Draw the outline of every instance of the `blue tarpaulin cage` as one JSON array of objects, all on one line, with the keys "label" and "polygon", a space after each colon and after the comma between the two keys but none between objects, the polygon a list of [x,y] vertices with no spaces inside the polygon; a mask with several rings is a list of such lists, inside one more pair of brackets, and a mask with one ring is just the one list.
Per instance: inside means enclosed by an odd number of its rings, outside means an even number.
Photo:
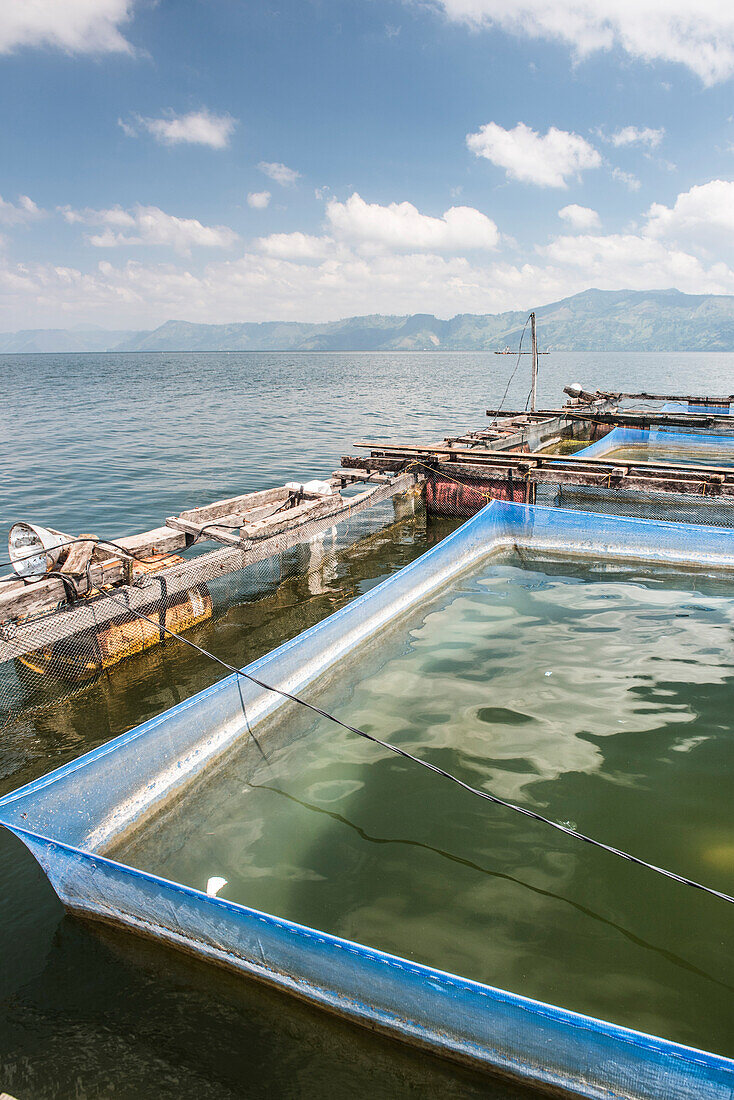
[{"label": "blue tarpaulin cage", "polygon": [[714,465],[721,464],[722,457],[734,455],[734,438],[728,435],[702,434],[674,431],[668,428],[643,429],[630,427],[615,427],[600,439],[576,453],[578,457],[593,457],[600,458],[620,449],[635,448],[652,448],[663,449],[670,452],[670,462],[676,462],[676,452],[682,460],[689,456],[688,461],[695,464]]},{"label": "blue tarpaulin cage", "polygon": [[[186,798],[187,787],[254,732],[265,746],[278,735],[278,713],[284,698],[234,674],[148,722],[0,800],[0,821],[24,842],[39,862],[67,909],[124,926],[241,971],[395,1037],[535,1083],[586,1097],[731,1099],[734,1094],[734,1061],[621,1027],[450,974],[171,882],[104,855],[172,801]],[[416,608],[465,570],[495,554],[516,551],[611,563],[635,562],[734,575],[734,532],[720,529],[493,502],[428,553],[325,620],[250,665],[245,671],[292,694],[303,691],[409,610]]]}]

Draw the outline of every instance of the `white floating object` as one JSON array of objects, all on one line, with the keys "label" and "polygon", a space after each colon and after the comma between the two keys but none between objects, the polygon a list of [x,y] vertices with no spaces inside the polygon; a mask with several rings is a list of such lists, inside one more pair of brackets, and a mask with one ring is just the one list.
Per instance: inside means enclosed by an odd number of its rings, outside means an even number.
[{"label": "white floating object", "polygon": [[57,564],[63,545],[70,541],[70,537],[32,523],[18,522],[11,527],[8,538],[9,556],[17,576],[26,577],[42,576]]},{"label": "white floating object", "polygon": [[211,897],[216,897],[218,893],[229,881],[221,877],[215,877],[208,878],[206,889],[206,894]]},{"label": "white floating object", "polygon": [[285,488],[296,491],[325,496],[332,495],[333,491],[330,481],[314,479],[305,483],[293,482],[286,483]]}]

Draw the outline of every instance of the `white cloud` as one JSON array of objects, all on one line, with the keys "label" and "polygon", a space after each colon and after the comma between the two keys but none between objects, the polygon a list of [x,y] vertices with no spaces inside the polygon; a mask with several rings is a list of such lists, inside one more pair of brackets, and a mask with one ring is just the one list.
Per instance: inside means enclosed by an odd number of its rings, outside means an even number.
[{"label": "white cloud", "polygon": [[301,174],[281,163],[263,161],[258,164],[258,169],[275,182],[284,187],[293,186]]},{"label": "white cloud", "polygon": [[598,213],[593,209],[575,204],[571,204],[566,206],[558,211],[558,216],[569,223],[574,229],[583,230],[598,228],[600,224],[600,219]]},{"label": "white cloud", "polygon": [[230,261],[210,262],[201,271],[188,264],[100,263],[89,273],[65,266],[0,263],[0,328],[66,326],[81,320],[112,328],[156,326],[172,316],[210,323],[246,320],[332,320],[356,314],[431,312],[444,317],[460,313],[523,309],[595,286],[605,289],[677,287],[690,293],[734,293],[734,272],[725,262],[706,262],[679,248],[668,248],[660,241],[631,235],[561,237],[537,252],[537,261],[514,264],[504,260],[474,263],[466,258],[425,253],[361,253],[339,245],[321,259],[295,259],[252,250]]},{"label": "white cloud", "polygon": [[[606,235],[589,229],[560,235],[519,262],[512,262],[512,246],[504,237],[505,255],[489,252],[463,256],[439,252],[452,229],[447,218],[430,218],[407,204],[371,205],[362,200],[337,203],[322,237],[298,232],[265,236],[243,253],[225,261],[162,263],[99,263],[90,272],[47,264],[15,264],[0,255],[0,328],[64,326],[80,321],[113,328],[154,326],[173,316],[204,322],[292,319],[331,320],[355,314],[431,312],[440,316],[527,308],[595,286],[604,289],[660,289],[671,285],[689,293],[733,294],[734,181],[715,180],[680,194],[670,205],[652,204],[639,231]],[[234,238],[232,231],[166,215],[156,208],[114,208],[104,211],[64,211],[67,221],[95,229],[98,245],[165,242],[184,252],[195,244],[212,245],[223,229],[222,245]],[[592,212],[581,206],[563,220],[579,230],[580,209],[587,218]],[[453,238],[463,248],[467,242],[464,230]]]},{"label": "white cloud", "polygon": [[202,109],[183,115],[177,115],[172,112],[161,118],[149,118],[136,115],[132,121],[117,120],[120,126],[128,136],[136,136],[141,130],[149,132],[159,143],[167,145],[190,144],[204,145],[214,149],[222,149],[227,147],[237,122],[228,114],[218,115],[206,109]]},{"label": "white cloud", "polygon": [[104,53],[109,52],[132,53],[132,48],[120,31],[120,27],[132,18],[133,0],[5,0],[0,5],[0,53],[9,53],[24,47],[47,47],[58,48],[70,54],[81,53]]},{"label": "white cloud", "polygon": [[44,212],[26,195],[20,195],[17,204],[4,200],[0,195],[0,223],[9,226],[24,224],[43,216]]},{"label": "white cloud", "polygon": [[467,135],[466,142],[472,152],[505,169],[508,177],[546,187],[566,188],[568,179],[587,169],[599,167],[602,162],[599,152],[579,135],[551,127],[544,137],[523,123],[507,131],[493,121],[482,126],[478,132]]},{"label": "white cloud", "polygon": [[612,178],[623,184],[631,191],[637,191],[641,188],[641,183],[639,179],[631,173],[626,172],[616,166],[612,171]]},{"label": "white cloud", "polygon": [[628,146],[636,144],[646,145],[650,148],[659,147],[665,132],[664,128],[657,129],[649,128],[639,128],[629,125],[615,132],[609,139],[612,144],[617,147]]},{"label": "white cloud", "polygon": [[270,256],[283,259],[304,260],[322,259],[334,252],[334,242],[331,238],[314,236],[298,232],[292,233],[277,233],[257,240],[256,244],[260,251]]},{"label": "white cloud", "polygon": [[96,247],[106,248],[124,246],[162,246],[171,247],[182,255],[188,255],[193,247],[216,248],[230,248],[238,238],[234,231],[224,226],[207,226],[195,219],[180,218],[166,213],[157,207],[137,205],[130,211],[117,207],[104,210],[74,210],[68,207],[62,210],[64,218],[71,224],[79,223],[92,227],[97,227],[100,231],[88,236],[89,243]]},{"label": "white cloud", "polygon": [[688,66],[707,86],[734,75],[734,6],[726,0],[699,0],[695,5],[689,0],[522,0],[429,0],[433,5],[442,9],[449,19],[476,27],[496,26],[518,35],[564,42],[570,46],[577,57],[583,58],[596,51],[621,48],[634,58],[646,61],[676,62]]},{"label": "white cloud", "polygon": [[691,189],[678,195],[672,207],[656,203],[652,204],[647,214],[646,235],[654,238],[686,243],[707,251],[734,244],[734,182],[717,179]]},{"label": "white cloud", "polygon": [[632,234],[595,236],[586,235],[558,238],[546,246],[538,249],[540,255],[558,269],[569,274],[574,268],[578,270],[586,287],[593,286],[603,289],[649,289],[673,287],[688,293],[733,293],[734,289],[734,271],[723,262],[708,265],[695,255],[676,248],[671,248],[649,237]]},{"label": "white cloud", "polygon": [[261,192],[250,192],[247,196],[247,202],[250,207],[256,209],[263,209],[267,207],[271,198],[271,193],[268,191],[263,191]]},{"label": "white cloud", "polygon": [[187,266],[101,263],[90,272],[47,265],[0,265],[0,322],[4,328],[65,325],[81,320],[116,327],[155,326],[171,316],[206,322],[249,320],[308,319],[323,320],[373,312],[394,313],[425,311],[448,315],[468,310],[478,312],[505,307],[519,297],[554,296],[555,282],[544,287],[543,276],[509,267],[476,268],[465,259],[428,254],[363,256],[348,251],[339,258],[302,262],[250,252],[233,261],[208,264],[200,273]]},{"label": "white cloud", "polygon": [[734,242],[734,181],[713,180],[679,194],[672,206],[652,203],[640,232],[626,234],[561,236],[538,250],[539,255],[560,270],[582,272],[587,284],[607,288],[647,289],[671,286],[690,293],[734,293],[734,273],[729,263]]},{"label": "white cloud", "polygon": [[472,207],[451,207],[439,218],[420,213],[416,207],[408,202],[385,205],[367,203],[356,191],[345,203],[331,199],[326,205],[326,216],[330,231],[339,238],[359,245],[401,252],[411,251],[462,252],[473,250],[495,250],[499,242],[499,233],[495,222]]}]

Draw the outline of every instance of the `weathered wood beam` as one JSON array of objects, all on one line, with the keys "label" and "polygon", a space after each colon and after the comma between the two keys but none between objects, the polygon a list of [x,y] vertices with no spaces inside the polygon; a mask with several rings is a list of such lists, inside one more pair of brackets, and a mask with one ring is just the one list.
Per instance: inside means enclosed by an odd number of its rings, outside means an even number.
[{"label": "weathered wood beam", "polygon": [[143,533],[122,537],[116,540],[116,544],[135,556],[145,557],[157,554],[165,554],[174,553],[186,548],[188,544],[185,534],[166,525]]},{"label": "weathered wood beam", "polygon": [[[486,415],[498,418],[499,423],[506,419],[512,421],[523,419],[530,421],[538,421],[555,417],[567,415],[570,408],[569,406],[563,406],[559,408],[537,410],[533,413],[523,410],[490,409],[486,409]],[[592,405],[581,405],[574,406],[574,410],[593,409]]]},{"label": "weathered wood beam", "polygon": [[[236,513],[243,513],[251,508],[287,499],[289,492],[283,485],[275,488],[243,494],[239,496],[217,501],[211,504],[182,512],[176,519],[202,524]],[[171,521],[167,519],[167,525]]]},{"label": "weathered wood beam", "polygon": [[[33,613],[52,610],[67,601],[67,590],[62,580],[57,577],[45,577],[41,579],[28,582],[20,581],[8,581],[0,584],[0,622]],[[98,587],[122,582],[126,576],[127,567],[121,559],[109,559],[90,566],[90,576],[93,586]],[[74,580],[75,587],[81,593],[88,591],[86,576]]]},{"label": "weathered wood beam", "polygon": [[[332,505],[300,516],[290,527],[273,527],[262,537],[243,542],[243,548],[227,547],[161,569],[150,575],[151,582],[163,577],[170,595],[268,558],[307,540],[317,533],[364,509],[409,489],[420,479],[420,473],[399,474],[352,497],[323,497],[323,503]],[[67,600],[63,582],[58,577],[44,577],[28,583],[19,580],[0,584],[0,622],[14,621],[27,615],[53,611]],[[153,583],[141,587],[126,585],[128,566],[120,558],[90,564],[89,577],[93,590],[109,584],[121,586],[114,590],[132,600],[131,606],[139,607],[158,597]],[[25,628],[33,629],[33,647],[41,646],[38,621],[20,622],[15,629],[17,643],[0,635],[0,662],[28,650],[28,645],[23,643]],[[66,634],[90,627],[90,602],[81,600],[63,611]],[[119,605],[107,600],[106,619],[100,617],[102,601],[94,601],[95,617],[100,624],[122,614]],[[74,579],[80,597],[88,592],[87,577]],[[49,617],[49,638],[58,637],[57,616]],[[186,535],[174,532],[183,544]],[[141,539],[150,536],[149,532],[132,538]]]},{"label": "weathered wood beam", "polygon": [[[245,522],[253,522],[269,515],[278,507],[278,500],[241,512],[234,512],[218,516],[215,520],[209,519],[204,522],[197,522],[180,517],[171,517],[167,520],[167,524],[192,536],[194,540],[202,539],[219,541],[232,545],[240,545],[240,529]],[[289,499],[284,495],[283,502]]]},{"label": "weathered wood beam", "polygon": [[585,392],[584,396],[592,400],[607,399],[611,398],[636,400],[675,401],[685,402],[689,404],[722,405],[727,405],[734,402],[734,395],[726,396],[695,395],[685,394],[665,394],[645,392],[602,391],[598,390],[594,392]]},{"label": "weathered wood beam", "polygon": [[[589,459],[584,463],[574,462],[572,455],[548,465],[540,461],[544,456],[524,454],[491,456],[491,461],[483,462],[480,458],[474,459],[472,451],[457,460],[433,459],[426,462],[438,476],[459,477],[472,481],[506,481],[510,475],[535,482],[581,485],[614,489],[637,489],[651,492],[686,493],[734,500],[734,471],[709,468],[677,467],[673,470],[653,464],[618,464]],[[360,463],[364,468],[380,470],[395,466],[395,457],[373,456],[369,458],[345,456],[342,460],[345,465]],[[407,457],[404,465],[409,468],[413,460]]]},{"label": "weathered wood beam", "polygon": [[573,409],[564,414],[569,419],[613,426],[648,427],[652,425],[662,425],[692,428],[725,428],[734,434],[734,417],[726,415],[683,413],[668,413],[647,411],[639,412],[633,411],[585,413]]},{"label": "weathered wood beam", "polygon": [[332,480],[339,483],[343,486],[348,483],[358,483],[363,482],[378,483],[384,483],[390,480],[390,475],[357,468],[352,470],[341,469],[333,472],[332,476]]},{"label": "weathered wood beam", "polygon": [[[395,460],[402,458],[408,461],[429,459],[454,462],[465,461],[489,465],[524,464],[542,465],[557,469],[567,467],[579,469],[587,467],[591,469],[605,467],[607,471],[617,462],[609,458],[591,456],[546,454],[534,452],[514,452],[508,449],[502,451],[476,448],[465,448],[439,445],[427,447],[410,444],[387,444],[381,447],[371,443],[358,443],[354,446],[372,449],[372,457],[383,457]],[[642,474],[655,472],[680,477],[698,474],[703,478],[710,478],[715,474],[722,474],[726,480],[734,480],[734,467],[719,467],[714,465],[651,461],[637,462],[626,460],[629,466]],[[368,464],[361,458],[362,464],[368,469]]]},{"label": "weathered wood beam", "polygon": [[87,566],[91,559],[97,541],[95,535],[81,535],[79,539],[87,539],[75,543],[71,546],[59,570],[63,574],[73,576],[79,576],[85,573]]},{"label": "weathered wood beam", "polygon": [[242,541],[272,538],[285,530],[297,528],[319,517],[339,512],[344,510],[345,501],[340,494],[334,494],[315,500],[308,500],[301,504],[268,518],[243,524],[240,535]]}]

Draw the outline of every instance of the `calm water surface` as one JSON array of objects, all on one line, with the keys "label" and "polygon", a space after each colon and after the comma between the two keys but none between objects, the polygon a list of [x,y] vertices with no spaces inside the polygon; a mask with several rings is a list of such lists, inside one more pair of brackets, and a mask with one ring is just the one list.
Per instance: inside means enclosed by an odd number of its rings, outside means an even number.
[{"label": "calm water surface", "polygon": [[[220,896],[463,975],[677,1040],[733,1053],[734,967],[720,949],[734,934],[732,907],[675,885],[468,795],[399,758],[287,703],[282,716],[290,741],[264,759],[251,742],[117,854],[123,861],[203,890],[212,875],[228,880]],[[734,744],[729,713],[734,592],[696,579],[582,573],[568,566],[487,565],[452,585],[449,592],[348,662],[319,696],[319,705],[476,785],[660,863],[734,893],[734,847],[730,833]]]},{"label": "calm water surface", "polygon": [[[514,361],[483,354],[212,354],[0,357],[0,538],[18,518],[111,537],[155,526],[184,508],[291,479],[330,474],[356,439],[434,439],[485,425],[484,408],[498,404]],[[132,937],[105,934],[65,916],[41,873],[16,840],[0,835],[0,1088],[25,1098],[312,1096],[514,1096],[520,1093],[385,1042],[292,1001]],[[476,841],[474,808],[431,790],[441,815],[434,820],[416,812],[425,794],[419,777],[393,776],[379,759],[374,774],[394,783],[397,803],[383,817],[360,791],[352,793],[345,824],[269,790],[256,793],[284,823],[291,812],[328,825],[322,858],[326,867],[355,824],[395,853],[403,841],[430,870],[426,909],[440,901],[442,876],[462,874],[461,907],[472,942],[471,894],[521,914],[535,938],[523,959],[515,941],[497,943],[488,959],[514,988],[552,990],[553,980],[537,938],[564,936],[570,950],[597,959],[607,938],[617,936],[621,958],[655,959],[655,995],[642,977],[595,975],[601,1000],[608,985],[654,1029],[677,1008],[683,990],[721,1011],[708,1045],[723,1049],[728,987],[723,965],[731,938],[705,906],[682,928],[691,900],[672,893],[662,924],[657,884],[591,875],[576,851],[516,832],[512,823],[491,819],[495,834]],[[504,749],[490,765],[490,777],[572,819],[584,805],[584,825],[608,835],[610,816],[620,818],[619,842],[626,841],[626,821],[651,821],[650,848],[667,858],[672,843],[689,870],[711,880],[727,877],[726,836],[694,829],[687,849],[681,822],[707,822],[711,770],[718,765],[721,783],[729,782],[725,752],[729,692],[723,602],[692,614],[700,642],[713,648],[712,671],[689,675],[693,650],[671,669],[670,684],[654,690],[625,666],[637,691],[632,725],[611,733],[601,722],[630,715],[588,714],[587,730],[552,735],[543,767],[537,762],[543,739],[526,701],[480,704],[531,715],[529,723],[499,715],[482,725],[506,738]],[[183,646],[145,653],[56,707],[32,712],[0,741],[0,791],[10,790],[141,722],[218,678],[216,670]],[[451,528],[418,519],[347,555],[321,592],[294,577],[191,634],[231,662],[244,663],[308,626],[421,553]],[[541,400],[557,404],[563,384],[576,379],[589,386],[731,393],[734,355],[555,355],[541,361]],[[430,750],[458,762],[477,782],[488,753],[458,749],[454,739]],[[505,404],[523,408],[530,382],[518,374]],[[558,583],[558,616],[572,618],[566,597],[585,586]],[[451,685],[462,669],[434,668],[438,684]],[[299,892],[316,911],[323,905],[313,882]],[[526,857],[516,883],[499,878]],[[361,702],[387,718],[375,692]],[[518,609],[519,620],[533,630],[542,620]],[[385,928],[382,898],[373,907],[376,926]],[[312,790],[294,791],[297,798],[316,807]],[[456,863],[471,849],[477,871]],[[479,708],[475,682],[465,709]],[[673,799],[679,784],[687,791],[683,805]],[[670,604],[660,608],[661,622],[670,624]],[[690,1035],[690,1025],[679,1020],[678,1035]]]},{"label": "calm water surface", "polygon": [[[211,500],[280,483],[286,478],[329,475],[355,441],[398,439],[426,441],[486,426],[485,408],[497,406],[517,360],[483,353],[429,353],[401,354],[159,353],[153,354],[0,356],[0,469],[3,480],[0,523],[22,518],[111,538],[161,524],[167,516]],[[558,405],[564,384],[576,380],[588,388],[668,390],[672,387],[726,394],[734,390],[734,354],[557,354],[542,358],[538,402]],[[504,407],[524,408],[530,385],[526,358],[508,392]]]}]

